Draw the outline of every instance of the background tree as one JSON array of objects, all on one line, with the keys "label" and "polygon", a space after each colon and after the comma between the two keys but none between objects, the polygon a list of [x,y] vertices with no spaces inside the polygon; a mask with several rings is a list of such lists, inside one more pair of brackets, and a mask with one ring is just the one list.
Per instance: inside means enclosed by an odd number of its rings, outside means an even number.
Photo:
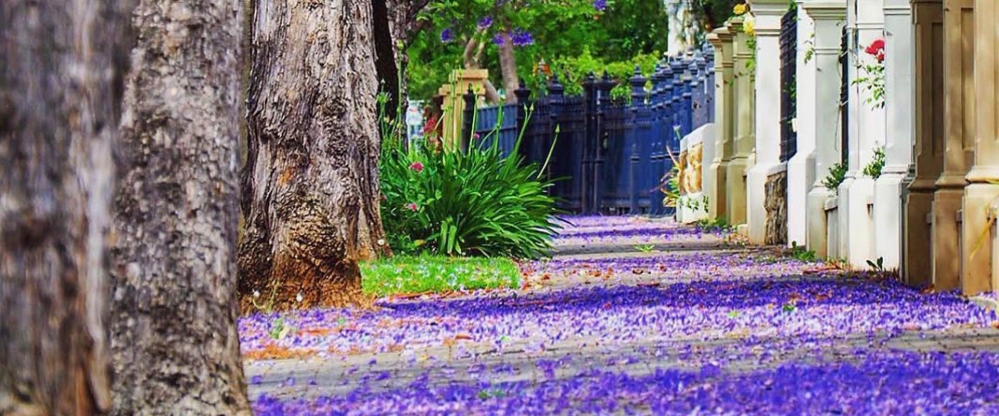
[{"label": "background tree", "polygon": [[246,311],[253,307],[255,293],[263,303],[272,299],[275,308],[351,305],[371,302],[361,291],[359,261],[388,253],[379,213],[378,159],[380,143],[376,127],[376,95],[379,89],[374,62],[373,14],[371,1],[318,1],[314,7],[295,7],[283,0],[257,0],[255,10],[269,10],[254,16],[253,51],[248,107],[249,156],[242,172],[244,228],[239,250],[241,304]]},{"label": "background tree", "polygon": [[639,56],[658,55],[667,49],[666,16],[663,0],[622,0],[610,2],[599,0],[518,1],[498,2],[492,0],[435,0],[428,5],[420,16],[421,29],[413,38],[409,51],[410,64],[407,75],[412,97],[431,98],[455,68],[489,68],[491,80],[509,91],[522,79],[535,89],[541,87],[541,75],[546,74],[545,67],[562,75],[564,71],[577,69],[568,66],[578,57],[587,54],[602,66],[617,62],[628,62]]},{"label": "background tree", "polygon": [[167,6],[157,0],[140,0],[132,20],[138,40],[131,56],[132,68],[126,88],[120,143],[120,183],[114,199],[114,228],[116,237],[112,271],[114,283],[112,330],[115,374],[114,413],[122,415],[147,414],[250,414],[236,324],[236,246],[239,209],[237,180],[239,123],[242,113],[240,80],[242,9],[240,2],[174,1]]},{"label": "background tree", "polygon": [[118,123],[122,78],[126,62],[128,1],[51,1],[7,0],[0,2],[0,155],[0,316],[0,415],[88,415],[106,413],[111,406],[109,350],[106,322],[109,300],[107,296],[106,233],[111,220],[110,211],[113,177],[112,146]]},{"label": "background tree", "polygon": [[372,0],[374,39],[375,43],[377,76],[382,90],[388,97],[385,107],[386,116],[392,119],[396,119],[400,104],[405,105],[406,89],[406,77],[404,76],[408,62],[407,48],[413,35],[423,27],[416,17],[432,0]]}]

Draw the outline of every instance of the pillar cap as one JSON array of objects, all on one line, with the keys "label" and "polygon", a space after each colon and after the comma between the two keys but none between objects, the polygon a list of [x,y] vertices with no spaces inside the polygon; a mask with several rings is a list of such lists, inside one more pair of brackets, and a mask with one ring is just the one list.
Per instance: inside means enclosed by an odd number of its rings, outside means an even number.
[{"label": "pillar cap", "polygon": [[805,10],[807,14],[815,20],[843,20],[846,16],[846,0],[827,0],[825,1],[811,1],[800,4]]},{"label": "pillar cap", "polygon": [[788,0],[747,0],[751,7],[751,12],[755,15],[764,15],[783,16],[788,10]]}]

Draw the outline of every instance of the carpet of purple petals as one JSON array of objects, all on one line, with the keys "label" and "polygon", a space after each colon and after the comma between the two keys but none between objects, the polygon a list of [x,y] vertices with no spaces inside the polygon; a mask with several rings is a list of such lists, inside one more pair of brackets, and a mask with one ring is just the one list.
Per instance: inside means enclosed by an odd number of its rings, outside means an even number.
[{"label": "carpet of purple petals", "polygon": [[[363,376],[367,363],[344,364],[343,374],[356,374],[350,392],[301,398],[257,393],[253,406],[256,414],[518,414],[999,414],[999,354],[991,352],[919,352],[887,348],[880,344],[853,350],[847,357],[824,354],[841,339],[859,334],[873,337],[952,328],[989,328],[993,319],[990,313],[951,293],[923,293],[894,282],[842,277],[813,264],[750,253],[716,252],[664,253],[583,260],[559,258],[523,265],[533,277],[548,273],[555,280],[572,275],[594,276],[595,285],[520,291],[503,291],[450,300],[379,301],[377,311],[310,310],[283,318],[298,330],[277,341],[268,332],[275,317],[259,314],[241,319],[239,326],[244,353],[270,348],[300,351],[320,359],[344,361],[359,354],[397,353],[406,358],[400,365],[424,372],[415,378],[398,377],[390,372],[377,377]],[[621,241],[716,238],[687,227],[621,218],[573,218],[556,243],[560,245]],[[563,355],[553,361],[544,352],[566,348],[577,345],[579,356],[594,352],[612,361],[643,362],[650,370],[638,373]],[[534,364],[540,376],[491,377],[511,367],[505,361],[510,355]],[[448,366],[458,361],[482,364],[478,375],[448,377]],[[691,344],[714,340],[735,342],[715,351],[691,351]],[[809,357],[756,366],[730,366],[730,362],[771,362],[782,350],[787,357]],[[657,366],[669,356],[687,366]],[[445,345],[448,356],[432,356]],[[573,367],[571,371],[555,371],[558,366]],[[260,378],[251,379],[251,393]]]}]

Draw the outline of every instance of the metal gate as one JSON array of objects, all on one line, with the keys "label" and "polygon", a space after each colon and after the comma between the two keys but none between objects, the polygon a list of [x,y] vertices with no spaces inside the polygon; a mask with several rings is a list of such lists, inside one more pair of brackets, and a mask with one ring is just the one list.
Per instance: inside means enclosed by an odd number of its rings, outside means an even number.
[{"label": "metal gate", "polygon": [[796,133],[792,124],[796,116],[796,68],[797,46],[797,12],[796,7],[792,7],[782,18],[781,24],[780,41],[781,76],[781,127],[780,158],[781,162],[786,162],[794,156],[797,150]]}]

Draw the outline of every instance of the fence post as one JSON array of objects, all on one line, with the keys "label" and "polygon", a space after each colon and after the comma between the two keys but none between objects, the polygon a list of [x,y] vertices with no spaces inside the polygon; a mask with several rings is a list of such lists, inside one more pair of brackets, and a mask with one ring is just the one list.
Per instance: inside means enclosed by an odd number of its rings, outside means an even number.
[{"label": "fence post", "polygon": [[[516,134],[518,150],[518,154],[524,158],[524,164],[530,163],[531,150],[534,144],[535,138],[527,134],[528,129],[525,124],[533,122],[535,120],[527,120],[527,107],[532,104],[529,101],[531,92],[526,86],[525,82],[521,80],[518,89],[514,92],[517,99],[516,109],[517,119],[517,124]],[[521,132],[525,133],[521,137]]]},{"label": "fence post", "polygon": [[604,199],[603,190],[604,175],[603,171],[606,153],[606,149],[609,144],[608,108],[611,104],[610,91],[616,84],[605,70],[601,79],[597,84],[596,116],[594,120],[595,133],[594,138],[593,182],[592,187],[593,192],[591,209],[593,213],[602,212]]},{"label": "fence post", "polygon": [[716,75],[714,61],[714,48],[710,43],[706,43],[703,49],[705,58],[705,86],[706,123],[715,123],[715,97],[714,95],[716,88],[715,84],[716,80]]},{"label": "fence post", "polygon": [[[543,145],[541,149],[548,147],[553,155],[548,167],[547,177],[551,178],[551,172],[558,172],[562,165],[569,163],[569,159],[565,157],[560,157],[563,149],[570,148],[564,144],[565,142],[565,137],[557,138],[557,132],[560,128],[561,114],[562,107],[564,100],[564,88],[560,83],[557,74],[553,74],[552,82],[547,89],[548,92],[547,101],[549,108],[549,121],[550,131],[543,132],[547,136],[538,141]],[[567,184],[565,180],[554,183],[549,192],[564,198],[568,192],[566,189],[571,187],[571,183]],[[542,152],[541,158],[547,158],[547,154]]]},{"label": "fence post", "polygon": [[462,135],[459,141],[462,153],[468,151],[470,143],[470,140],[474,131],[474,127],[476,107],[476,96],[471,84],[470,84],[467,91],[463,96],[464,101],[463,122]]},{"label": "fence post", "polygon": [[583,84],[584,96],[584,133],[582,143],[582,159],[581,174],[577,186],[581,200],[581,213],[586,214],[591,213],[593,208],[590,204],[591,197],[590,193],[591,187],[590,180],[593,176],[593,162],[595,149],[593,144],[596,140],[596,128],[595,124],[596,114],[596,102],[597,98],[596,89],[596,76],[591,72],[587,76]]},{"label": "fence post", "polygon": [[[630,137],[627,141],[631,151],[629,168],[630,212],[634,216],[640,213],[639,200],[641,189],[639,184],[643,182],[639,176],[642,171],[641,159],[649,157],[642,145],[646,142],[647,125],[645,129],[639,124],[645,121],[646,113],[646,105],[645,101],[647,94],[645,90],[646,78],[642,75],[640,66],[636,66],[634,74],[630,79],[631,93],[631,106],[629,113]],[[657,64],[656,69],[660,69]]]},{"label": "fence post", "polygon": [[685,136],[691,133],[692,129],[693,108],[692,105],[692,82],[694,75],[690,72],[693,65],[692,59],[685,59],[681,64],[682,71],[681,80],[683,87],[681,95],[681,102],[682,114],[681,123],[683,131],[681,135]]}]

